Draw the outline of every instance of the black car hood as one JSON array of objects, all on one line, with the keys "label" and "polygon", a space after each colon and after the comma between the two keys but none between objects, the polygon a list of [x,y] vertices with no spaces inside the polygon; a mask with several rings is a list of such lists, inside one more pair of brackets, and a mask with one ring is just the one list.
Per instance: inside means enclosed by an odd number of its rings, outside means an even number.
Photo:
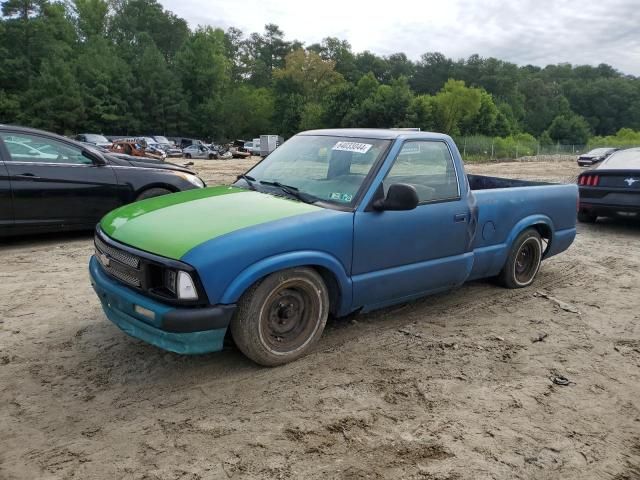
[{"label": "black car hood", "polygon": [[149,158],[118,154],[107,154],[106,156],[112,164],[122,166],[130,166],[142,168],[150,168],[168,170],[193,174],[197,174],[195,172],[187,168],[171,163]]}]

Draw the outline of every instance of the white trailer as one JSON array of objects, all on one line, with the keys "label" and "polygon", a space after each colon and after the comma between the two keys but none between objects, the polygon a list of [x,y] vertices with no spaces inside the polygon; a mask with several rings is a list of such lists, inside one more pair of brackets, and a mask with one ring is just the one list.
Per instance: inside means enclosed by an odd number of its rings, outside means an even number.
[{"label": "white trailer", "polygon": [[260,155],[264,157],[272,152],[279,146],[283,139],[277,135],[260,135]]}]

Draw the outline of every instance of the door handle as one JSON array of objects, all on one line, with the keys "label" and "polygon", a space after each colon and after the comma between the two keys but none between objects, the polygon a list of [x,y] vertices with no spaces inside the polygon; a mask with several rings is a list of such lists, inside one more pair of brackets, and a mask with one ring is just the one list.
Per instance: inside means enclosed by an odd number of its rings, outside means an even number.
[{"label": "door handle", "polygon": [[21,174],[16,174],[15,177],[29,179],[37,179],[41,178],[32,173],[23,173]]},{"label": "door handle", "polygon": [[454,215],[454,221],[457,223],[465,222],[467,218],[467,214],[463,213],[459,214]]}]

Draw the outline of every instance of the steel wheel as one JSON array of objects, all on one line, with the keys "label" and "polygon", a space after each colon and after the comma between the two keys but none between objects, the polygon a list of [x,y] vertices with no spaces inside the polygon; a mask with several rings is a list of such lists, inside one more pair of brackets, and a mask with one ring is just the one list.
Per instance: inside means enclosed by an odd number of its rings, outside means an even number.
[{"label": "steel wheel", "polygon": [[503,285],[509,288],[522,288],[528,286],[533,282],[540,267],[543,253],[543,248],[542,239],[537,230],[531,228],[522,232],[513,242],[512,247],[505,264],[498,278]]},{"label": "steel wheel", "polygon": [[518,283],[525,284],[530,281],[537,271],[540,260],[539,255],[540,249],[540,245],[535,238],[528,238],[520,247],[516,255],[514,266],[514,275]]},{"label": "steel wheel", "polygon": [[317,320],[320,310],[321,299],[319,293],[310,282],[303,279],[292,279],[273,291],[266,300],[260,313],[260,333],[261,339],[267,347],[276,354],[289,353],[302,347],[313,335],[314,331],[317,327]]},{"label": "steel wheel", "polygon": [[296,359],[306,354],[321,335],[327,320],[329,309],[329,298],[327,289],[321,276],[314,269],[302,267],[286,270],[269,275],[246,292],[238,303],[238,309],[230,326],[232,335],[239,349],[246,355],[257,363],[267,366],[279,365]]}]

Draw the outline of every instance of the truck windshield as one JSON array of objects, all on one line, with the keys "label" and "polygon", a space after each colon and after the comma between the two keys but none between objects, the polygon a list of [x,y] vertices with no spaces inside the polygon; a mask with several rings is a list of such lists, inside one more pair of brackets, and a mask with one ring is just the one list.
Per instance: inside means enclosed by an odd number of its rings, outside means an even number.
[{"label": "truck windshield", "polygon": [[259,182],[283,184],[322,201],[343,205],[352,206],[365,179],[374,165],[390,144],[390,140],[349,137],[298,135],[287,141],[246,174]]}]

